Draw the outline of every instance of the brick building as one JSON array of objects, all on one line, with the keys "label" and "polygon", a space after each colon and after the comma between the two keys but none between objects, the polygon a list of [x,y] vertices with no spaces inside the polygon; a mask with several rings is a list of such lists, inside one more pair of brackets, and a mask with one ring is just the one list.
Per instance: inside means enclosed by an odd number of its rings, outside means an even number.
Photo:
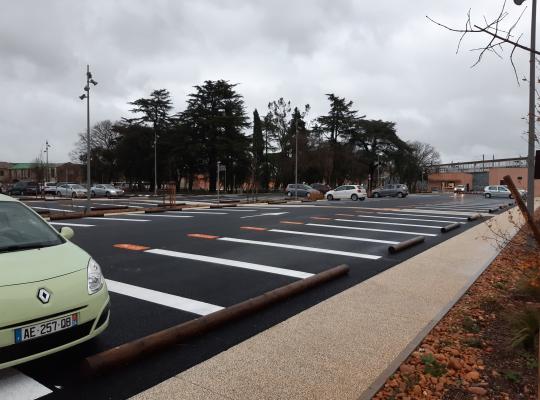
[{"label": "brick building", "polygon": [[[503,178],[506,174],[511,176],[518,189],[527,189],[527,157],[519,157],[513,158],[486,160],[434,165],[432,167],[432,173],[428,175],[428,190],[448,191],[452,191],[456,185],[465,185],[469,191],[483,191],[485,186],[504,184]],[[540,179],[535,180],[535,193],[540,193]]]},{"label": "brick building", "polygon": [[20,181],[30,181],[43,182],[47,180],[54,182],[72,182],[79,183],[83,182],[83,166],[79,164],[75,164],[70,162],[66,163],[49,163],[49,169],[47,174],[46,164],[32,163],[14,163],[0,162],[0,183],[5,185]]}]

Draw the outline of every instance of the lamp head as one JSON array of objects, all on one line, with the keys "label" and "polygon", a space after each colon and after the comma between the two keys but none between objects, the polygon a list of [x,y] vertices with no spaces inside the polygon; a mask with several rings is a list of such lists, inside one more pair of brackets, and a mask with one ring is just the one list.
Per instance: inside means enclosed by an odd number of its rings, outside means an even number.
[{"label": "lamp head", "polygon": [[95,80],[91,79],[88,81],[94,85],[94,86],[98,84]]},{"label": "lamp head", "polygon": [[86,94],[83,94],[78,97],[82,100],[83,100],[87,97]]},{"label": "lamp head", "polygon": [[519,6],[520,5],[526,0],[514,0],[514,3]]}]

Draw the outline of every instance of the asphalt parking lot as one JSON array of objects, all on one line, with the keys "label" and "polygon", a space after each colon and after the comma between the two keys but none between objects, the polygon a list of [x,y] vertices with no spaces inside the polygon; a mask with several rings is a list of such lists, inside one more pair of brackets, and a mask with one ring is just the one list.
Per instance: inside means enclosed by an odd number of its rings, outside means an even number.
[{"label": "asphalt parking lot", "polygon": [[[509,199],[484,199],[481,195],[410,195],[405,199],[386,198],[357,201],[324,201],[300,204],[244,205],[228,208],[172,211],[156,214],[128,214],[52,222],[55,227],[70,226],[76,233],[73,241],[87,251],[99,262],[106,277],[112,301],[111,326],[97,341],[9,370],[10,379],[18,379],[37,393],[30,398],[101,398],[124,399],[179,373],[323,300],[383,271],[489,218],[488,211],[510,203]],[[350,274],[250,316],[139,362],[93,380],[86,380],[79,372],[80,361],[85,357],[240,302],[340,264],[349,264]],[[32,201],[27,204],[36,209],[76,210],[84,200],[55,202]],[[420,235],[425,236],[425,242],[397,254],[388,254],[388,246]],[[138,199],[127,204],[133,207],[155,207],[151,199]],[[441,227],[457,221],[460,228],[441,234]],[[125,205],[122,200],[95,199],[94,203]],[[484,218],[469,222],[466,216],[484,212]],[[0,373],[0,398],[2,398],[2,379],[6,379],[6,371]]]}]

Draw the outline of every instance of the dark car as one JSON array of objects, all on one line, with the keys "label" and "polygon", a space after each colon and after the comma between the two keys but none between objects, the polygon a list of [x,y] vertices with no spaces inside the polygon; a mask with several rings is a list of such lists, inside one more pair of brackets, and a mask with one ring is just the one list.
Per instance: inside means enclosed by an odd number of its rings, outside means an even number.
[{"label": "dark car", "polygon": [[329,185],[320,183],[314,183],[310,185],[312,188],[322,193],[322,194],[326,194],[327,192],[331,190],[331,188]]},{"label": "dark car", "polygon": [[372,191],[372,196],[377,198],[378,197],[392,196],[393,197],[405,197],[409,194],[407,186],[403,184],[388,184],[381,187],[377,188]]},{"label": "dark car", "polygon": [[318,190],[315,189],[308,185],[304,184],[290,184],[286,186],[285,192],[288,197],[298,196],[299,197],[305,197],[310,198],[312,194],[319,193]]},{"label": "dark car", "polygon": [[40,188],[38,183],[30,181],[20,181],[15,183],[12,187],[8,192],[9,195],[38,195],[40,192]]}]

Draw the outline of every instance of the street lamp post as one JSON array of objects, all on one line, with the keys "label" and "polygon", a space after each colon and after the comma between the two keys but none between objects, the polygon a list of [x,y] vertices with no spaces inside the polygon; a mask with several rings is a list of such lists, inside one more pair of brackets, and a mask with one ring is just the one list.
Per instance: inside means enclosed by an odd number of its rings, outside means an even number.
[{"label": "street lamp post", "polygon": [[[535,142],[535,68],[536,29],[536,16],[537,0],[532,0],[531,33],[530,58],[529,94],[529,118],[528,147],[528,155],[527,159],[528,169],[527,192],[527,208],[531,215],[534,213],[534,184]],[[515,5],[521,5],[525,0],[514,0]]]},{"label": "street lamp post", "polygon": [[298,118],[296,118],[295,125],[295,200],[298,200]]},{"label": "street lamp post", "polygon": [[84,88],[85,93],[78,97],[83,101],[86,97],[87,103],[87,133],[86,137],[87,143],[87,185],[87,197],[86,210],[90,212],[91,206],[91,154],[90,131],[90,84],[97,85],[97,82],[93,79],[88,64],[86,74],[87,82]]},{"label": "street lamp post", "polygon": [[45,150],[44,151],[46,154],[46,171],[45,176],[46,182],[49,182],[50,180],[49,158],[49,148],[51,147],[48,142],[48,140],[46,140]]}]

